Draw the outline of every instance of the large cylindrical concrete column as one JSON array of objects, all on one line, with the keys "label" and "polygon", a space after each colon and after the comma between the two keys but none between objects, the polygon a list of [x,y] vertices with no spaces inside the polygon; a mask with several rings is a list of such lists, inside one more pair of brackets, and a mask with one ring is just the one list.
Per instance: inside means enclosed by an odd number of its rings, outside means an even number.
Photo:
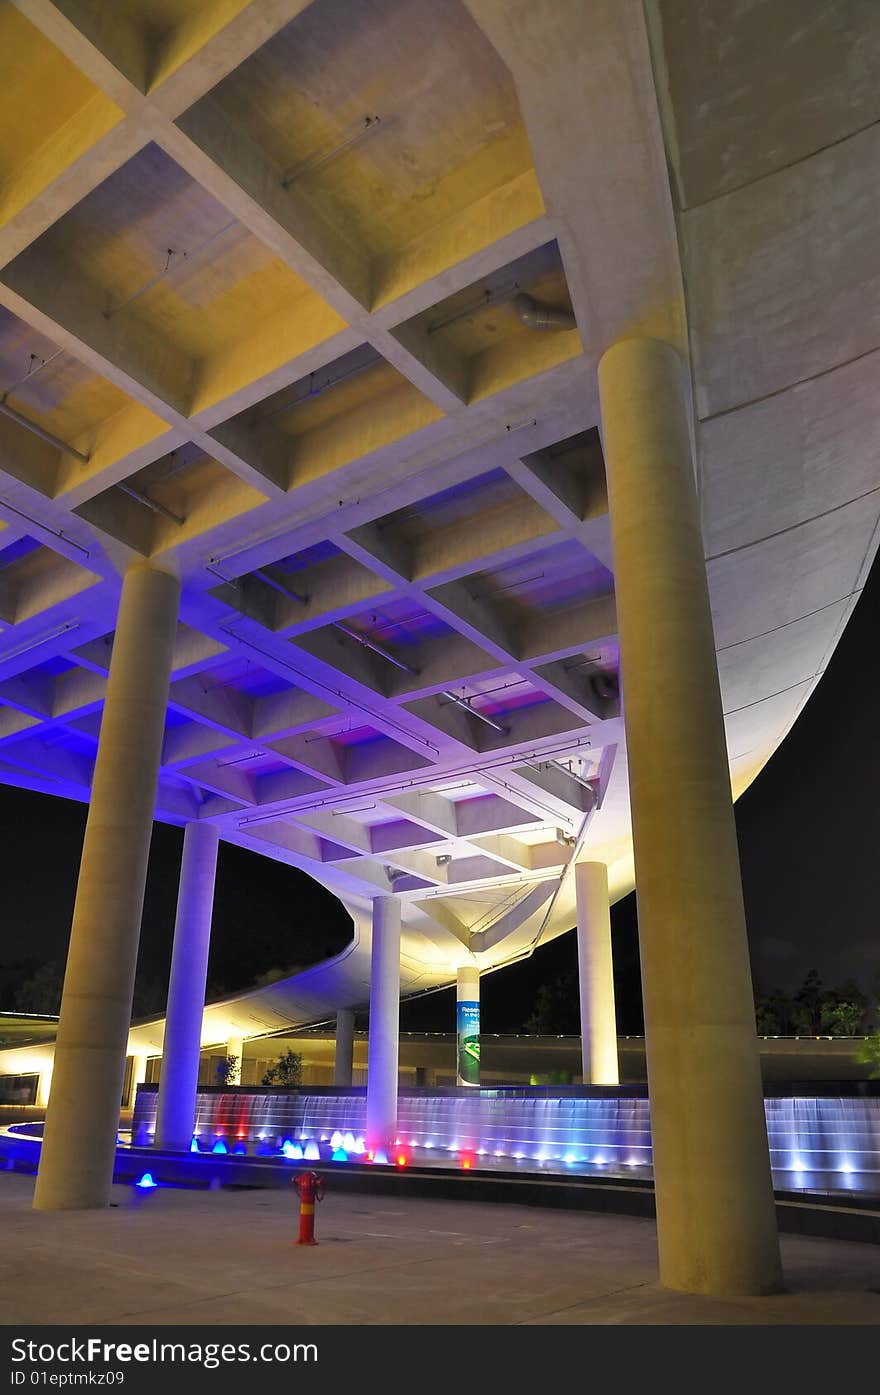
[{"label": "large cylindrical concrete column", "polygon": [[226,1055],[227,1061],[235,1057],[235,1065],[227,1078],[226,1083],[231,1086],[237,1086],[241,1084],[241,1079],[244,1041],[242,1037],[233,1037],[226,1042]]},{"label": "large cylindrical concrete column", "polygon": [[334,1082],[336,1086],[352,1086],[353,1074],[354,1026],[355,1017],[353,1009],[341,1008],[337,1010],[336,1021]]},{"label": "large cylindrical concrete column", "polygon": [[148,1056],[142,1052],[131,1057],[132,1062],[128,1101],[128,1106],[135,1107],[138,1086],[146,1081],[148,1066]]},{"label": "large cylindrical concrete column", "polygon": [[104,1206],[109,1199],[131,1016],[133,988],[180,591],[179,580],[147,563],[136,563],[124,575],[78,881],[55,1053],[55,1068],[34,1199],[36,1209],[66,1209]]},{"label": "large cylindrical concrete column", "polygon": [[369,1150],[392,1148],[396,1135],[398,1076],[401,903],[392,896],[378,896],[373,902],[369,1033],[366,1108],[366,1139]]},{"label": "large cylindrical concrete column", "polygon": [[219,839],[218,829],[212,824],[192,821],[186,825],[180,875],[157,1111],[156,1144],[162,1148],[187,1151],[192,1141],[199,1067],[201,1041]]},{"label": "large cylindrical concrete column", "polygon": [[480,1086],[480,970],[473,964],[458,967],[456,985],[456,1035],[457,1057],[457,1085],[462,1086]]},{"label": "large cylindrical concrete column", "polygon": [[580,1011],[583,1079],[585,1084],[614,1085],[619,1083],[617,1036],[607,869],[605,863],[583,862],[575,866]]},{"label": "large cylindrical concrete column", "polygon": [[698,1292],[756,1294],[780,1288],[781,1276],[739,864],[710,605],[680,360],[672,346],[646,338],[619,341],[605,353],[598,368],[608,487],[630,784],[657,1207],[661,1281],[669,1287]]}]

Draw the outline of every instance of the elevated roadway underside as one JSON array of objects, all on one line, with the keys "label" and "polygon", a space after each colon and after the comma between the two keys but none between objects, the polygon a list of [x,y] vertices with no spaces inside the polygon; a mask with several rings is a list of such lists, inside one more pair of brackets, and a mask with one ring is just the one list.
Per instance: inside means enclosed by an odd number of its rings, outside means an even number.
[{"label": "elevated roadway underside", "polygon": [[[352,942],[340,956],[296,976],[205,1010],[205,1045],[316,1021],[368,999],[371,899],[392,889],[403,904],[402,993],[448,984],[466,961],[486,970],[512,960],[574,924],[573,858],[606,862],[614,900],[634,883],[614,582],[595,367],[607,345],[634,333],[671,341],[685,359],[733,795],[746,789],[790,728],[824,670],[874,559],[879,508],[877,199],[880,9],[869,3],[722,3],[525,0],[213,1],[95,7],[85,0],[0,3],[0,50],[17,56],[0,98],[0,782],[84,802],[89,799],[123,572],[140,556],[179,574],[183,588],[156,812],[163,822],[213,821],[224,839],[301,869],[331,889],[352,913]],[[132,1029],[131,1054],[161,1051],[162,1021]],[[2,1053],[3,1071],[43,1068],[25,1046]],[[664,762],[662,685],[657,692],[657,762]]]}]

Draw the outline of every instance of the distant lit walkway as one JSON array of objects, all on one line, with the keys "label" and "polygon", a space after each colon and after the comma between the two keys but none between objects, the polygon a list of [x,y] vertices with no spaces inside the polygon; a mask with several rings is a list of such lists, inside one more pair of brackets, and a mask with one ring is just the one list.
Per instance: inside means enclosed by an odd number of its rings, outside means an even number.
[{"label": "distant lit walkway", "polygon": [[645,1220],[470,1203],[411,1201],[330,1193],[318,1211],[318,1249],[297,1249],[295,1197],[273,1191],[211,1192],[164,1190],[142,1194],[118,1185],[106,1211],[37,1213],[30,1210],[32,1178],[0,1174],[0,1227],[4,1238],[0,1285],[0,1306],[6,1323],[225,1323],[368,1324],[400,1323],[555,1324],[878,1324],[880,1315],[880,1250],[870,1245],[783,1236],[782,1248],[789,1293],[766,1299],[710,1299],[664,1292],[657,1284],[655,1224]]}]

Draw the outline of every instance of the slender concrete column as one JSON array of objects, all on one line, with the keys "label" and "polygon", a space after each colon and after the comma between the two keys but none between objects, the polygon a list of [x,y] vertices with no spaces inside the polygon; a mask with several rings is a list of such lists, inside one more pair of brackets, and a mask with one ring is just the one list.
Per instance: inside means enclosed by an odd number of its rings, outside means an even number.
[{"label": "slender concrete column", "polygon": [[605,863],[583,862],[575,866],[580,1013],[582,1046],[583,1080],[585,1084],[614,1085],[619,1083],[618,1053],[607,869]]},{"label": "slender concrete column", "polygon": [[53,1072],[53,1066],[50,1064],[45,1066],[38,1076],[35,1105],[40,1108],[47,1108],[50,1095]]},{"label": "slender concrete column", "polygon": [[241,1085],[241,1080],[244,1042],[242,1037],[233,1037],[228,1040],[226,1046],[226,1058],[235,1057],[236,1061],[235,1069],[229,1077],[227,1083],[234,1086]]},{"label": "slender concrete column", "polygon": [[366,1110],[366,1141],[370,1149],[392,1147],[396,1135],[398,1074],[401,907],[393,896],[378,896],[373,902],[370,1005]]},{"label": "slender concrete column", "polygon": [[37,1210],[103,1207],[109,1199],[124,1073],[141,918],[180,592],[179,580],[147,563],[136,563],[125,575],[114,641],[75,902],[55,1054],[54,1086],[48,1110],[34,1200]]},{"label": "slender concrete column", "polygon": [[456,1035],[457,1049],[457,1085],[462,1086],[480,1086],[480,1018],[479,1014],[480,992],[480,970],[474,965],[463,965],[457,969]]},{"label": "slender concrete column", "polygon": [[621,340],[607,351],[598,366],[603,438],[607,473],[626,725],[654,1154],[661,1280],[668,1287],[698,1292],[756,1294],[779,1289],[781,1277],[743,903],[719,683],[680,359],[671,346],[650,339]]},{"label": "slender concrete column", "polygon": [[144,1054],[138,1054],[132,1057],[132,1068],[128,1104],[133,1107],[136,1101],[137,1086],[146,1081],[148,1062],[148,1056]]},{"label": "slender concrete column", "polygon": [[156,1145],[186,1152],[192,1141],[200,1057],[202,1020],[204,1007],[219,837],[217,827],[211,824],[192,821],[186,825],[180,875],[157,1111]]},{"label": "slender concrete column", "polygon": [[338,1086],[351,1086],[353,1078],[354,1024],[355,1017],[353,1009],[341,1008],[337,1010],[336,1021],[334,1084]]}]

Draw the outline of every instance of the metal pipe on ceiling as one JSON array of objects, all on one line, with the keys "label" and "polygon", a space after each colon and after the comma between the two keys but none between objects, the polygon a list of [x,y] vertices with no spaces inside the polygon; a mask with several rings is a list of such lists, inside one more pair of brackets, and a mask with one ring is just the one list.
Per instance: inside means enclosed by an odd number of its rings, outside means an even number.
[{"label": "metal pipe on ceiling", "polygon": [[338,156],[357,144],[381,123],[381,118],[377,115],[367,115],[357,124],[355,128],[333,147],[323,152],[319,152],[307,158],[284,173],[281,181],[282,187],[286,189],[299,178],[308,173],[315,173]]},{"label": "metal pipe on ceiling", "polygon": [[105,319],[109,320],[123,310],[129,307],[138,299],[179,269],[186,261],[192,261],[226,232],[237,224],[238,220],[233,218],[214,231],[193,248],[187,250],[167,248],[165,264],[162,270],[143,283],[128,297],[102,312]]},{"label": "metal pipe on ceiling", "polygon": [[116,487],[132,499],[164,517],[178,526],[183,526],[186,520],[172,511],[155,499],[124,482],[118,482]]},{"label": "metal pipe on ceiling", "polygon": [[508,735],[510,730],[472,705],[470,700],[459,696],[447,690],[443,690],[442,695],[489,726],[502,735]]},{"label": "metal pipe on ceiling", "polygon": [[261,569],[257,569],[251,574],[255,577],[262,581],[271,588],[288,598],[294,600],[303,605],[307,604],[310,598],[309,596],[301,594],[285,586],[271,576],[265,571]]},{"label": "metal pipe on ceiling", "polygon": [[568,766],[557,760],[553,760],[548,763],[555,768],[565,774],[570,778],[590,791],[594,794],[596,793],[596,785],[595,780],[591,780],[576,772]]},{"label": "metal pipe on ceiling", "polygon": [[425,330],[426,335],[431,335],[448,326],[477,313],[511,299],[519,289],[518,283],[514,281],[492,289],[488,287],[476,296],[472,297],[456,308],[428,324]]},{"label": "metal pipe on ceiling", "polygon": [[296,396],[287,398],[275,403],[267,410],[251,418],[248,426],[253,427],[285,412],[293,410],[297,406],[321,394],[325,391],[342,383],[382,362],[381,357],[377,352],[343,372],[333,377],[320,380],[316,372],[310,373],[308,390]]},{"label": "metal pipe on ceiling", "polygon": [[[547,752],[532,751],[529,755],[517,752],[504,754],[476,768],[458,769],[448,772],[446,776],[438,775],[436,771],[394,782],[366,792],[382,800],[386,795],[403,792],[411,792],[419,796],[431,792],[420,787],[440,784],[444,780],[454,780],[482,773],[528,763],[538,759]],[[325,797],[308,804],[297,804],[267,813],[249,816],[239,822],[239,827],[284,817],[324,810],[331,803],[338,805],[364,797],[360,795],[342,795],[331,800]],[[573,823],[572,819],[545,805],[529,793],[528,798],[530,804],[543,809],[544,815],[557,823]],[[566,741],[564,745],[552,747],[550,751],[567,752],[582,746],[591,748],[592,742],[590,738],[577,738]],[[522,801],[523,796],[499,777],[499,783],[505,787],[515,803],[517,797]],[[223,630],[239,640],[256,648],[250,641],[225,627],[220,626]],[[336,690],[329,690],[337,697],[343,696]],[[356,704],[369,714],[369,710],[361,704]],[[294,667],[281,660],[288,667]],[[464,783],[474,783],[469,779]],[[542,822],[537,817],[534,822]]]},{"label": "metal pipe on ceiling", "polygon": [[521,291],[514,297],[513,307],[521,323],[527,328],[546,331],[551,330],[572,330],[576,328],[575,316],[571,310],[542,306],[531,296]]},{"label": "metal pipe on ceiling", "polygon": [[26,373],[4,390],[2,395],[5,400],[23,386],[66,351],[62,348],[58,348],[47,359],[40,359],[37,354],[31,353],[30,358],[30,367]]},{"label": "metal pipe on ceiling", "polygon": [[369,649],[396,667],[412,676],[418,676],[419,670],[413,667],[380,645],[340,622],[334,622],[332,626],[360,645]]},{"label": "metal pipe on ceiling", "polygon": [[70,537],[62,530],[53,528],[24,511],[4,498],[0,498],[0,509],[5,509],[23,519],[33,527],[49,534],[65,544],[75,549],[88,558],[91,554],[88,549]]},{"label": "metal pipe on ceiling", "polygon": [[0,664],[16,658],[65,634],[80,628],[80,621],[76,619],[62,624],[49,631],[28,640],[14,648],[0,653]]},{"label": "metal pipe on ceiling", "polygon": [[73,456],[84,463],[88,463],[90,458],[88,454],[84,454],[37,424],[9,405],[5,397],[0,399],[0,412],[56,449]]}]

